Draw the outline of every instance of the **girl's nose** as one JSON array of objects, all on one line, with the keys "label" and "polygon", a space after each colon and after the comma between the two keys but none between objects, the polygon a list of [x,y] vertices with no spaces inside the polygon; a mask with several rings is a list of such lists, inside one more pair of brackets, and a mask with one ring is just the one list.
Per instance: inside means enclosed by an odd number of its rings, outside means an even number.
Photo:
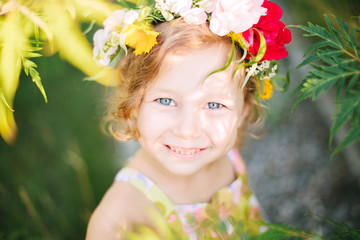
[{"label": "girl's nose", "polygon": [[203,125],[201,122],[201,117],[199,113],[195,110],[182,110],[184,111],[180,111],[177,117],[176,121],[176,125],[173,130],[174,134],[181,138],[186,140],[193,139],[194,139],[200,136],[203,131]]}]

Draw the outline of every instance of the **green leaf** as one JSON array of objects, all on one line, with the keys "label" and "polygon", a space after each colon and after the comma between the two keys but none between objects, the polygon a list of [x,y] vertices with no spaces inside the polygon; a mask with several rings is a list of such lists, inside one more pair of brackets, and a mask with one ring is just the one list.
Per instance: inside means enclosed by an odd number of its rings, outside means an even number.
[{"label": "green leaf", "polygon": [[337,81],[338,79],[337,75],[336,77],[331,78],[324,80],[326,79],[310,79],[305,83],[304,87],[307,87],[309,91],[313,92],[312,96],[313,94],[312,100],[315,101],[320,93],[320,92],[324,92],[328,91]]},{"label": "green leaf", "polygon": [[26,54],[26,57],[31,58],[41,57],[42,55],[43,54],[32,52],[30,52]]},{"label": "green leaf", "polygon": [[336,97],[337,101],[340,97],[340,95],[344,86],[346,79],[341,79],[338,83]]},{"label": "green leaf", "polygon": [[117,0],[118,3],[119,1],[119,4],[126,8],[131,9],[136,9],[138,8],[136,2],[138,1],[133,2],[135,1],[130,2],[132,1],[121,0]]},{"label": "green leaf", "polygon": [[93,21],[91,21],[88,27],[84,30],[83,35],[85,35],[89,33],[93,28],[93,27],[96,22],[94,19]]},{"label": "green leaf", "polygon": [[284,224],[276,224],[257,221],[253,221],[261,225],[269,227],[269,229],[263,233],[253,237],[249,238],[250,239],[264,240],[283,239],[323,239],[322,237],[316,234],[310,233],[303,230],[303,229],[291,227]]},{"label": "green leaf", "polygon": [[[23,59],[23,65],[24,69],[35,68],[38,66],[32,61],[27,59]],[[27,73],[26,75],[28,75]]]},{"label": "green leaf", "polygon": [[308,55],[311,51],[325,47],[336,47],[336,45],[335,45],[331,42],[327,40],[322,40],[324,41],[320,41],[315,43],[311,45],[305,53],[304,56]]},{"label": "green leaf", "polygon": [[13,112],[14,112],[13,108],[12,108],[6,99],[6,98],[2,89],[0,87],[0,98],[6,107],[12,111]]},{"label": "green leaf", "polygon": [[297,66],[297,69],[301,67],[309,64],[320,60],[319,56],[315,54],[313,55],[312,55],[307,58]]},{"label": "green leaf", "polygon": [[340,36],[330,20],[327,14],[325,14],[325,18],[328,28],[329,29],[332,36],[335,41],[337,41],[338,44],[341,45],[342,48],[344,48],[344,44]]},{"label": "green leaf", "polygon": [[225,70],[229,67],[233,60],[235,52],[235,42],[232,38],[232,48],[230,57],[224,66],[218,69],[213,71],[209,74],[208,74],[204,80],[205,80],[210,76],[215,73],[220,72]]},{"label": "green leaf", "polygon": [[39,26],[35,24],[34,25],[34,33],[35,43],[36,47],[39,47],[40,43],[40,35]]},{"label": "green leaf", "polygon": [[339,152],[345,147],[351,143],[360,140],[360,124],[358,124],[353,126],[352,126],[343,140],[336,148],[333,152],[331,156],[333,156],[337,154]]},{"label": "green leaf", "polygon": [[305,34],[303,35],[308,37],[311,36],[317,36],[324,39],[333,40],[332,36],[331,35],[328,30],[323,27],[319,26],[320,25],[315,25],[310,22],[308,24],[310,28],[309,34]]},{"label": "green leaf", "polygon": [[338,24],[342,30],[346,33],[347,33],[349,32],[349,28],[347,23],[345,22],[340,18],[335,16],[335,18]]},{"label": "green leaf", "polygon": [[324,71],[310,71],[311,74],[316,77],[325,79],[330,78],[334,75],[328,73]]},{"label": "green leaf", "polygon": [[260,37],[260,44],[258,52],[254,59],[251,62],[251,64],[253,64],[257,63],[262,60],[266,52],[267,47],[265,38],[263,34],[258,30],[256,29]]},{"label": "green leaf", "polygon": [[38,72],[35,68],[37,68],[37,66],[34,62],[26,58],[22,60],[23,64],[23,68],[25,73],[28,77],[29,73],[31,77],[33,82],[35,82],[35,83],[42,94],[44,98],[45,102],[47,102],[47,98],[45,90],[42,84],[41,79]]},{"label": "green leaf", "polygon": [[296,94],[300,92],[303,87],[304,83],[305,83],[307,78],[305,80],[304,78],[301,82],[295,89],[292,93],[291,96],[291,98],[295,97]]},{"label": "green leaf", "polygon": [[343,54],[344,52],[343,50],[339,50],[335,49],[331,50],[329,49],[325,49],[327,50],[318,51],[316,54],[319,56],[326,57],[330,58],[328,57],[337,57]]},{"label": "green leaf", "polygon": [[355,109],[359,106],[360,102],[360,98],[348,98],[347,101],[343,101],[337,105],[338,110],[337,111],[336,115],[334,117],[335,120],[331,128],[329,142],[329,147],[331,147],[333,140],[335,135],[338,131],[353,115]]},{"label": "green leaf", "polygon": [[[290,83],[290,67],[287,71],[286,76],[278,75],[275,76],[271,81],[276,91],[285,92],[288,90]],[[280,85],[281,84],[283,85]]]},{"label": "green leaf", "polygon": [[345,51],[341,50],[333,49],[335,50],[317,51],[308,57],[301,63],[297,66],[297,69],[305,65],[307,65],[311,63],[319,61],[320,59],[326,61],[326,58],[333,57],[337,57],[343,54],[344,52]]},{"label": "green leaf", "polygon": [[304,100],[312,96],[312,91],[307,91],[307,89],[303,86],[299,86],[300,90],[299,90],[300,92],[297,97],[293,105],[292,110],[293,111],[298,104]]},{"label": "green leaf", "polygon": [[350,92],[358,82],[358,80],[360,76],[360,74],[354,74],[354,75],[351,79],[347,87],[346,94],[347,97],[350,93]]},{"label": "green leaf", "polygon": [[41,81],[41,79],[39,75],[39,74],[33,76],[32,74],[32,79],[34,83],[35,81],[35,83],[42,94],[46,103],[47,103],[48,100],[47,99],[46,93]]}]

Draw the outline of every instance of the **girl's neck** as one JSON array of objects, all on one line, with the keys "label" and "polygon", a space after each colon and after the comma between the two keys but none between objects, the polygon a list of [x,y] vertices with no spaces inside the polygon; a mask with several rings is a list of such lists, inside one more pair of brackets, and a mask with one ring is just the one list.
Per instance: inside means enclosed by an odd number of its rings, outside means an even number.
[{"label": "girl's neck", "polygon": [[137,170],[148,177],[164,191],[175,204],[187,204],[203,202],[208,202],[218,190],[232,183],[236,177],[233,166],[229,159],[225,156],[209,164],[192,175],[177,175],[172,173],[166,169],[160,164],[153,161],[148,161],[147,157],[144,152],[140,149],[129,163],[128,166]]}]

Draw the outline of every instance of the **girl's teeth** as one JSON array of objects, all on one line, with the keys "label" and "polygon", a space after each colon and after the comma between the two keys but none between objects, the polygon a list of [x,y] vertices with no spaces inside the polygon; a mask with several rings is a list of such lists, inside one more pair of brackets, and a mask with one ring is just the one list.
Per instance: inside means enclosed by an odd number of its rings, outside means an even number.
[{"label": "girl's teeth", "polygon": [[199,149],[186,149],[174,147],[170,146],[170,149],[176,153],[178,154],[185,155],[192,155],[200,151]]}]

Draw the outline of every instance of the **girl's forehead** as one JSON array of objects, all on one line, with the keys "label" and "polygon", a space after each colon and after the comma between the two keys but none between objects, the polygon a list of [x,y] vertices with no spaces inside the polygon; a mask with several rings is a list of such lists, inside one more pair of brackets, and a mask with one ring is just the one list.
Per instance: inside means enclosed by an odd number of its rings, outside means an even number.
[{"label": "girl's forehead", "polygon": [[232,64],[226,69],[222,71],[214,72],[224,67],[229,58],[228,52],[225,48],[218,46],[214,46],[190,51],[185,51],[167,54],[160,69],[158,76],[155,80],[149,87],[160,88],[166,88],[175,90],[178,89],[180,90],[184,88],[190,91],[192,89],[201,89],[210,92],[220,93],[226,91],[228,94],[229,90],[236,90],[238,87],[239,77],[233,78],[234,64]]}]

